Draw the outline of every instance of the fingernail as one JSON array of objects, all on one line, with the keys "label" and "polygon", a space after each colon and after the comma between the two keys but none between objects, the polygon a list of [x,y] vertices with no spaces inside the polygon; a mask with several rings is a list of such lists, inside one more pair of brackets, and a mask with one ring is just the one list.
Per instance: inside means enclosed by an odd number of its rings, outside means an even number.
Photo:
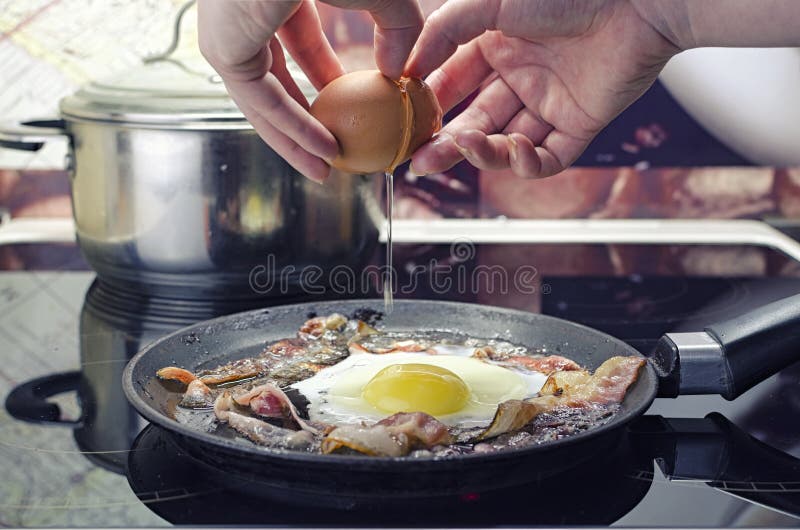
[{"label": "fingernail", "polygon": [[508,136],[507,139],[510,159],[515,162],[518,160],[518,145],[516,141],[512,136]]},{"label": "fingernail", "polygon": [[444,144],[448,142],[452,142],[454,138],[450,135],[445,133],[446,134],[438,134],[431,142],[431,146],[439,146]]},{"label": "fingernail", "polygon": [[408,171],[411,175],[412,175],[416,177],[423,176],[425,176],[426,173],[422,171],[417,170],[414,165],[413,160],[409,166]]}]

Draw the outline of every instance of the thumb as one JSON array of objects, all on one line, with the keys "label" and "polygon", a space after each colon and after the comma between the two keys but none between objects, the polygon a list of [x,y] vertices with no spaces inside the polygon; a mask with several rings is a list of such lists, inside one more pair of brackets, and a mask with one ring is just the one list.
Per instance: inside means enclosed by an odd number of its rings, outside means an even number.
[{"label": "thumb", "polygon": [[405,63],[423,27],[424,18],[421,9],[417,0],[322,0],[329,4],[348,9],[361,9],[369,12],[376,24],[374,41],[376,62],[378,67],[383,74],[395,80],[401,77]]},{"label": "thumb", "polygon": [[461,44],[465,44],[487,31],[496,29],[496,22],[500,8],[501,0],[450,0],[430,15],[427,20],[406,69],[407,75],[415,77],[425,77],[449,58]]}]

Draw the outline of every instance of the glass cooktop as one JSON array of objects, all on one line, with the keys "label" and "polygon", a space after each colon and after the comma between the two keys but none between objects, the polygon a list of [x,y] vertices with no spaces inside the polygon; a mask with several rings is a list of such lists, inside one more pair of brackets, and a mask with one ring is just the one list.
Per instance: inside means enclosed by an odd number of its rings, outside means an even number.
[{"label": "glass cooktop", "polygon": [[[287,302],[286,298],[267,292],[247,304],[145,297],[107,287],[86,270],[30,270],[18,272],[0,271],[0,395],[6,404],[0,411],[0,526],[79,527],[192,525],[351,526],[533,526],[537,525],[729,527],[734,526],[799,526],[800,514],[800,364],[787,368],[731,403],[717,396],[685,396],[675,399],[657,399],[645,416],[632,423],[617,445],[566,472],[512,488],[417,499],[368,499],[278,490],[259,481],[209,466],[185,453],[169,433],[142,420],[126,401],[119,382],[126,361],[147,343],[185,324],[253,307]],[[580,322],[623,339],[641,351],[648,351],[661,334],[670,331],[697,331],[711,323],[800,291],[800,265],[774,252],[754,247],[557,245],[398,245],[395,252],[397,297],[456,300],[528,310]],[[376,296],[375,271],[351,271],[352,278],[324,279],[325,296]],[[317,289],[290,301],[322,296]]]}]

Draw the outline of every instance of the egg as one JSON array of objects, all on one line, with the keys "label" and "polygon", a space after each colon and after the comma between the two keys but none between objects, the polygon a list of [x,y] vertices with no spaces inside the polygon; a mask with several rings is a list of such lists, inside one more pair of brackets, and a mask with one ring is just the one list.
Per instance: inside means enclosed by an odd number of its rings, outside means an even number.
[{"label": "egg", "polygon": [[467,428],[489,425],[500,403],[510,399],[522,399],[536,395],[548,377],[543,373],[517,371],[470,357],[455,355],[399,352],[384,354],[355,354],[333,366],[325,368],[310,378],[291,385],[309,401],[308,413],[311,420],[338,425],[373,423],[397,412],[426,412],[449,426]]},{"label": "egg", "polygon": [[390,171],[410,158],[411,154],[442,127],[442,110],[432,90],[421,79],[405,78],[395,82],[374,69],[345,74],[332,81],[322,89],[310,108],[310,113],[333,133],[339,144],[339,154],[332,162],[332,166],[350,173],[371,173],[381,171]]}]

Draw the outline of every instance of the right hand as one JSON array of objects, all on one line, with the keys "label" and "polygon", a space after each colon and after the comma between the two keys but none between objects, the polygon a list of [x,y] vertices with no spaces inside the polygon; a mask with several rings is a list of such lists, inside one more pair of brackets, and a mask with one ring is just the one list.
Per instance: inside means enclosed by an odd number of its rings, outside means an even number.
[{"label": "right hand", "polygon": [[429,17],[405,72],[410,76],[426,77],[445,112],[477,90],[477,97],[431,141],[412,154],[412,172],[423,174],[444,171],[465,158],[473,165],[484,170],[511,168],[519,177],[545,177],[558,173],[575,161],[595,135],[626,107],[643,94],[678,48],[640,15],[635,5],[628,0],[450,0]]},{"label": "right hand", "polygon": [[[330,171],[329,162],[338,155],[338,142],[328,130],[308,113],[309,104],[287,70],[283,47],[289,52],[317,90],[345,72],[323,33],[314,2],[309,0],[198,0],[200,50],[222,78],[230,95],[264,141],[296,169],[313,180],[323,183]],[[326,0],[330,5],[350,9],[364,9],[370,11],[375,22],[375,52],[377,65],[384,74],[392,78],[399,78],[407,58],[422,28],[423,17],[417,0]]]}]

